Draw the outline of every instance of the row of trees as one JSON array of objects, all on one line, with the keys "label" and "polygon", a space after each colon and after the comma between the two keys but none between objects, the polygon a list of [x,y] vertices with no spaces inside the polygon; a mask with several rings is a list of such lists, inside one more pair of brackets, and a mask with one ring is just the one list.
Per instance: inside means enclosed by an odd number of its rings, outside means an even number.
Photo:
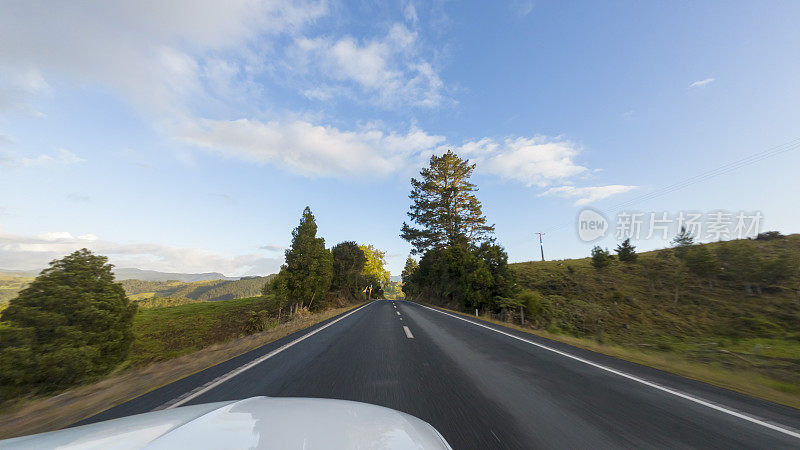
[{"label": "row of trees", "polygon": [[497,311],[516,304],[513,272],[509,269],[505,250],[494,241],[494,225],[488,225],[480,203],[475,194],[477,187],[469,180],[476,166],[461,158],[451,150],[440,156],[432,156],[427,167],[420,170],[420,179],[412,178],[410,198],[412,202],[408,215],[412,223],[403,223],[400,236],[412,245],[412,255],[421,255],[419,262],[409,255],[402,273],[403,291],[407,299],[422,299],[434,303],[467,310],[479,309]]},{"label": "row of trees", "polygon": [[[26,394],[50,392],[95,379],[109,372],[126,358],[134,337],[132,327],[137,305],[128,299],[122,284],[115,281],[112,267],[104,256],[95,255],[86,248],[54,261],[0,313],[0,401]],[[292,246],[286,252],[286,261],[281,270],[262,290],[271,294],[265,297],[268,306],[263,310],[254,312],[244,332],[260,331],[272,316],[304,309],[319,310],[332,301],[350,301],[383,296],[382,288],[389,280],[389,274],[385,267],[385,253],[371,246],[360,246],[353,242],[343,242],[330,249],[325,248],[323,239],[317,237],[317,226],[310,209],[306,207],[299,225],[293,232]],[[264,284],[264,278],[252,278],[226,284],[250,288],[252,283]],[[146,289],[156,287],[153,283],[141,282],[136,287]]]},{"label": "row of trees", "polygon": [[274,313],[280,316],[284,313],[293,314],[302,309],[315,310],[322,310],[332,301],[352,301],[364,299],[380,298],[383,294],[382,288],[389,280],[389,273],[385,268],[385,253],[369,245],[359,245],[352,241],[341,242],[330,249],[326,248],[324,239],[317,236],[317,225],[310,208],[305,207],[299,225],[293,230],[291,246],[285,251],[285,262],[277,276],[263,287],[262,294],[269,297],[271,301],[267,313]]}]

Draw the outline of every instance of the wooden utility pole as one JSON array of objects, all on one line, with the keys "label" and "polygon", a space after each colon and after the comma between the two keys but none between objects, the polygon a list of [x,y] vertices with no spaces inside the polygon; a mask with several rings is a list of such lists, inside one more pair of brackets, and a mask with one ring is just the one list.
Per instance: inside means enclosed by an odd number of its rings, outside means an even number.
[{"label": "wooden utility pole", "polygon": [[544,261],[545,261],[543,249],[543,245],[542,236],[546,233],[542,233],[538,232],[536,233],[534,233],[539,235],[540,246],[541,254],[541,260]]}]

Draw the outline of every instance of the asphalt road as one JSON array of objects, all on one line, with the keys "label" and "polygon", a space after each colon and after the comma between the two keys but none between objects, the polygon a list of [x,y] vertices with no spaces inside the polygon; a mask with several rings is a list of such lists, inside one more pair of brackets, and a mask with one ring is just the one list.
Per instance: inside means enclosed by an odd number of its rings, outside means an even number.
[{"label": "asphalt road", "polygon": [[800,448],[800,411],[517,331],[452,315],[404,301],[375,301],[355,311],[307,329],[129,401],[79,423],[84,424],[168,407],[258,396],[338,398],[377,404],[412,414],[434,425],[455,449],[522,448]]}]

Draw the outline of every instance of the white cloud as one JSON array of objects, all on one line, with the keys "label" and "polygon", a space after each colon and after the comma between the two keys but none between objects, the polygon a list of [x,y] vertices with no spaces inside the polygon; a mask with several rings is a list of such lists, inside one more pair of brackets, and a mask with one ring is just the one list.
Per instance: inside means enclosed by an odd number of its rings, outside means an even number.
[{"label": "white cloud", "polygon": [[706,79],[694,81],[689,86],[690,90],[692,88],[701,88],[706,86],[710,84],[716,80],[713,78],[706,78]]},{"label": "white cloud", "polygon": [[91,197],[87,195],[78,193],[70,193],[65,196],[67,201],[79,203],[87,203],[92,201]]},{"label": "white cloud", "polygon": [[522,182],[529,186],[534,185],[544,187],[560,180],[564,180],[587,171],[587,168],[576,163],[576,159],[581,149],[577,144],[567,140],[542,136],[532,137],[509,137],[499,142],[489,138],[468,142],[456,148],[457,152],[465,155],[477,162],[479,171]]},{"label": "white cloud", "polygon": [[15,72],[0,69],[0,113],[5,112],[14,112],[22,115],[36,117],[44,117],[44,114],[37,110],[28,102],[30,98],[49,93],[51,90],[50,86],[44,79],[42,75],[38,70],[27,68]]},{"label": "white cloud", "polygon": [[406,21],[415,25],[419,20],[416,8],[414,4],[409,0],[403,8],[403,14]]},{"label": "white cloud", "polygon": [[266,244],[268,245],[260,246],[259,249],[270,251],[273,252],[282,252],[287,249],[286,248],[286,247],[274,244]]},{"label": "white cloud", "polygon": [[302,94],[309,99],[313,100],[322,101],[326,101],[331,99],[336,96],[337,89],[329,86],[323,85],[301,91]]},{"label": "white cloud", "polygon": [[[241,113],[236,101],[259,89],[256,79],[267,71],[279,76],[281,66],[299,80],[299,91],[309,99],[326,100],[343,95],[370,99],[381,106],[436,106],[445,101],[444,86],[416,30],[418,15],[412,2],[402,4],[406,24],[394,23],[380,36],[360,39],[342,35],[305,37],[308,25],[329,12],[327,1],[193,0],[126,2],[91,1],[87,2],[59,2],[44,8],[34,2],[0,2],[0,112],[62,87],[101,86],[154,113],[160,129],[184,143],[244,161],[273,165],[310,176],[382,175],[418,168],[430,154],[443,151],[449,144],[479,164],[479,171],[545,188],[588,171],[576,161],[581,147],[567,140],[537,136],[530,137],[480,138],[459,144],[417,128],[399,132],[370,124],[350,130],[273,112],[274,121],[251,118],[271,114],[267,111]],[[2,166],[35,166],[76,163],[83,160],[65,149],[56,154],[24,158],[0,154]],[[191,164],[192,154],[179,148],[175,156]],[[9,86],[22,97],[8,100],[3,97]],[[271,48],[289,42],[288,53]],[[232,111],[245,118],[225,121]],[[530,3],[523,0],[521,12],[528,11]]]},{"label": "white cloud", "polygon": [[[59,2],[44,8],[34,2],[0,2],[0,111],[40,115],[32,105],[41,94],[50,91],[53,79],[58,87],[100,87],[120,94],[135,105],[161,117],[182,116],[213,104],[220,106],[244,103],[262,88],[255,79],[278,67],[284,67],[290,79],[302,78],[301,73],[311,76],[298,90],[309,98],[326,100],[354,86],[383,106],[406,105],[436,106],[442,102],[443,82],[430,62],[419,55],[421,46],[416,33],[400,23],[392,25],[384,36],[361,41],[348,36],[302,37],[306,26],[328,13],[328,0],[233,0],[222,2],[203,0],[147,1],[143,2],[91,0],[87,2]],[[288,35],[292,45],[288,55],[272,47],[283,45],[279,35]],[[410,2],[403,11],[413,26],[416,13]],[[319,90],[320,78],[329,79],[334,89]]]},{"label": "white cloud", "polygon": [[0,166],[9,167],[36,167],[40,166],[69,165],[86,161],[66,149],[58,149],[54,155],[43,154],[33,157],[26,157],[20,158],[7,154],[0,155]]},{"label": "white cloud", "polygon": [[44,241],[72,240],[74,239],[70,232],[47,232],[39,234],[35,237]]},{"label": "white cloud", "polygon": [[616,195],[628,192],[638,187],[637,186],[619,185],[609,185],[605,186],[583,187],[566,186],[552,187],[538,196],[556,196],[566,198],[578,198],[573,204],[576,206],[581,206]]},{"label": "white cloud", "polygon": [[433,66],[419,55],[419,45],[417,33],[400,24],[394,24],[383,38],[361,42],[349,36],[338,39],[323,37],[316,38],[298,37],[290,55],[294,63],[290,69],[295,73],[301,70],[314,76],[313,81],[314,87],[303,90],[311,98],[320,93],[315,90],[320,76],[339,82],[338,90],[342,91],[351,83],[372,97],[373,102],[388,107],[410,104],[418,106],[432,107],[440,105],[443,100],[443,83]]},{"label": "white cloud", "polygon": [[533,9],[535,5],[535,0],[511,0],[509,6],[512,11],[516,14],[521,17],[527,16]]},{"label": "white cloud", "polygon": [[25,236],[0,232],[0,268],[25,270],[42,269],[51,261],[81,248],[87,248],[96,253],[109,257],[109,261],[119,267],[132,267],[169,272],[178,272],[193,273],[215,271],[231,276],[250,274],[264,274],[275,273],[283,262],[283,258],[267,257],[256,253],[237,255],[222,255],[198,248],[169,246],[151,243],[122,244],[103,240],[92,234],[85,234],[75,237],[69,232],[48,232],[33,236]]},{"label": "white cloud", "polygon": [[[56,2],[45,6],[36,2],[0,2],[0,110],[18,109],[47,86],[45,79],[55,78],[77,86],[96,84],[122,94],[136,104],[161,113],[180,113],[187,103],[205,95],[209,95],[238,75],[239,67],[232,61],[251,50],[251,44],[260,36],[296,31],[327,12],[327,1],[253,0],[184,0],[164,1],[148,0],[143,2],[94,0],[85,2]],[[226,50],[234,54],[230,61],[221,62],[213,56]]]},{"label": "white cloud", "polygon": [[433,136],[415,128],[405,133],[389,133],[369,128],[356,131],[343,131],[334,127],[315,125],[307,121],[267,122],[245,119],[231,121],[221,120],[201,120],[185,123],[174,129],[175,135],[185,143],[204,148],[226,156],[257,163],[269,163],[301,174],[313,176],[374,176],[392,173],[406,166],[414,155],[428,154],[445,140],[443,136]]},{"label": "white cloud", "polygon": [[[242,119],[233,121],[205,119],[185,122],[172,129],[175,136],[184,143],[206,149],[214,153],[248,162],[274,165],[305,176],[358,177],[373,177],[413,171],[422,166],[430,155],[442,153],[450,148],[478,164],[478,172],[521,182],[529,186],[545,187],[567,180],[590,171],[576,161],[582,148],[571,140],[543,136],[525,137],[510,137],[500,140],[489,138],[468,141],[459,145],[450,145],[445,136],[433,135],[414,127],[404,133],[381,130],[374,126],[352,131],[314,124],[308,121],[296,120],[263,122],[258,120]],[[596,189],[594,195],[602,195]]]}]

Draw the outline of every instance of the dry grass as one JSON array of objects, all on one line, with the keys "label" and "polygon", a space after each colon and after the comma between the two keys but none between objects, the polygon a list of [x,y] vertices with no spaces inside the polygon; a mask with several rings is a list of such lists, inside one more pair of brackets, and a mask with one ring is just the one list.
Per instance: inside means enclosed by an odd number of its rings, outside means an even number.
[{"label": "dry grass", "polygon": [[[581,348],[654,368],[699,381],[784,405],[800,409],[800,395],[775,388],[775,381],[755,373],[734,371],[715,365],[700,364],[686,359],[679,354],[654,351],[640,351],[629,348],[599,343],[593,340],[552,333],[544,330],[533,329],[483,316],[478,319],[538,336],[565,343]],[[428,306],[475,319],[473,315],[452,310],[433,305]]]},{"label": "dry grass", "polygon": [[128,369],[112,375],[98,382],[74,388],[49,398],[26,398],[5,404],[0,415],[0,439],[60,429],[97,413],[217,364],[357,307],[359,305],[332,309],[305,316],[301,316],[263,332],[212,345],[196,352],[173,359],[154,363],[144,367]]}]

